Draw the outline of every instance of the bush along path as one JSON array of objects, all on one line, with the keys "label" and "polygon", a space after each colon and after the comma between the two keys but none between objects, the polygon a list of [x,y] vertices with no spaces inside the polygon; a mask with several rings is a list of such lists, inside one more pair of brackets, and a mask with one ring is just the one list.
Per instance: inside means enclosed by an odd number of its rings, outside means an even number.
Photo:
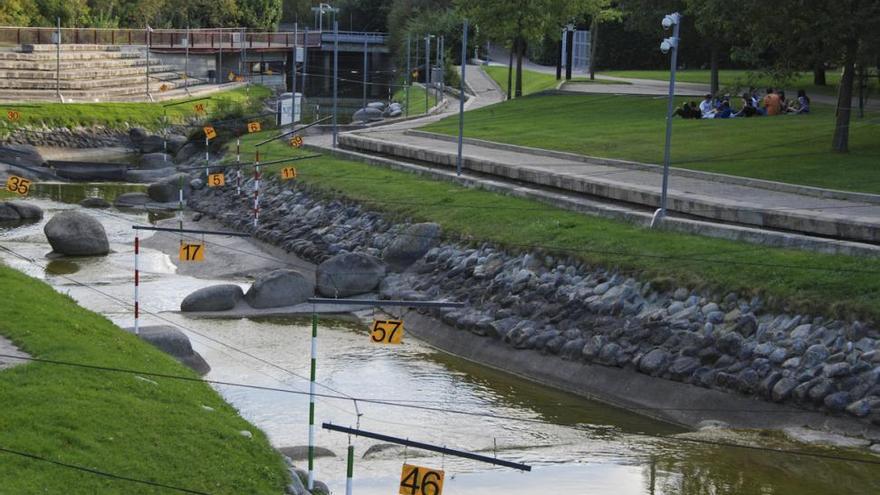
[{"label": "bush along path", "polygon": [[[466,244],[441,233],[442,225],[399,222],[310,185],[283,183],[271,176],[262,189],[260,226],[254,231],[249,203],[232,188],[198,190],[189,202],[195,209],[215,217],[229,227],[250,233],[316,264],[338,253],[358,252],[384,259],[390,271],[380,285],[383,298],[446,298],[468,302],[467,308],[434,314],[452,327],[490,339],[497,345],[545,352],[548,360],[565,359],[627,369],[652,376],[854,418],[880,425],[880,332],[868,324],[807,314],[786,314],[769,311],[761,298],[676,287],[667,290],[616,270],[588,264],[574,257],[533,251],[512,252],[478,240]],[[242,190],[251,191],[252,183],[248,180]]]}]

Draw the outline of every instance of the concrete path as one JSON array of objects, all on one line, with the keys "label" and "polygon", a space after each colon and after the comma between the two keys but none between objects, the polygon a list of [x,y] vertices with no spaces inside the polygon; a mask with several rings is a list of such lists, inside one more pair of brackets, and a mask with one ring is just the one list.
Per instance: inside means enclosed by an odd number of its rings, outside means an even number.
[{"label": "concrete path", "polygon": [[[729,223],[861,242],[880,243],[880,196],[826,190],[673,168],[671,174],[668,206],[671,213]],[[623,204],[646,211],[652,211],[659,206],[662,170],[659,166],[591,157],[467,139],[463,151],[465,170],[532,186],[579,194],[617,205]],[[416,129],[458,111],[458,101],[452,101],[441,113],[422,118],[340,134],[339,145],[345,149],[449,169],[456,163],[457,144],[454,137],[426,133]],[[467,70],[467,83],[478,95],[466,108],[473,109],[500,102],[504,96],[482,70]],[[330,149],[329,137],[314,136],[308,144]]]}]

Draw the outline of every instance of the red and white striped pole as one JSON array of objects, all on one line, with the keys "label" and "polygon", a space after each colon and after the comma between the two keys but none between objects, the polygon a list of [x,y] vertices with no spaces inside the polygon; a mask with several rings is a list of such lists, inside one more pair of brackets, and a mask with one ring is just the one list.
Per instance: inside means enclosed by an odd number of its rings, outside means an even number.
[{"label": "red and white striped pole", "polygon": [[139,335],[139,284],[140,280],[139,271],[139,238],[136,233],[134,243],[134,331],[135,335]]},{"label": "red and white striped pole", "polygon": [[206,176],[210,175],[210,170],[211,169],[207,168],[210,164],[209,153],[209,144],[210,142],[208,137],[206,135],[205,142],[205,163],[206,167],[205,170]]},{"label": "red and white striped pole", "polygon": [[260,159],[259,154],[259,150],[256,150],[254,174],[254,228],[256,229],[258,224],[259,216],[260,183],[261,173],[259,163]]},{"label": "red and white striped pole", "polygon": [[[240,196],[241,192],[241,183],[242,171],[239,165],[236,172],[237,180],[237,195]],[[241,156],[240,153],[240,137],[238,135],[236,145],[236,164],[240,165]]]}]

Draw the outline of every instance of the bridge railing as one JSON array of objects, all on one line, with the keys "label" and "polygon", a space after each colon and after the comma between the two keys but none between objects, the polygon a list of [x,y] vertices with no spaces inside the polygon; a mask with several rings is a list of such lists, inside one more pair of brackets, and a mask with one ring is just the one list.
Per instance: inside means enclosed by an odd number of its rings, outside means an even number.
[{"label": "bridge railing", "polygon": [[[369,44],[386,44],[389,34],[382,32],[368,32],[346,31],[338,31],[338,41],[341,43],[350,43],[363,44],[365,41]],[[331,31],[324,31],[321,35],[321,40],[324,42],[334,42],[334,33]]]},{"label": "bridge railing", "polygon": [[[149,44],[151,48],[162,49],[185,49],[188,44],[193,49],[241,48],[243,43],[245,48],[263,49],[277,47],[307,46],[316,47],[321,45],[321,34],[317,32],[307,34],[300,32],[296,35],[292,32],[259,32],[243,31],[239,28],[192,29],[153,29],[148,38],[147,29],[66,28],[61,28],[61,44],[130,45],[143,46]],[[58,29],[51,27],[30,27],[0,26],[0,45],[51,44],[56,42],[54,37]]]}]

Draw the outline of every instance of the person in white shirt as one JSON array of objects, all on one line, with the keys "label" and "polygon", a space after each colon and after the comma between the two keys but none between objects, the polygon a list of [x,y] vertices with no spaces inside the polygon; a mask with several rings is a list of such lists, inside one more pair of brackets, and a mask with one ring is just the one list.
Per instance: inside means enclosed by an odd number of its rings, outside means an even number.
[{"label": "person in white shirt", "polygon": [[707,119],[714,118],[715,114],[715,110],[711,94],[706,94],[704,100],[702,100],[699,106],[702,118]]}]

